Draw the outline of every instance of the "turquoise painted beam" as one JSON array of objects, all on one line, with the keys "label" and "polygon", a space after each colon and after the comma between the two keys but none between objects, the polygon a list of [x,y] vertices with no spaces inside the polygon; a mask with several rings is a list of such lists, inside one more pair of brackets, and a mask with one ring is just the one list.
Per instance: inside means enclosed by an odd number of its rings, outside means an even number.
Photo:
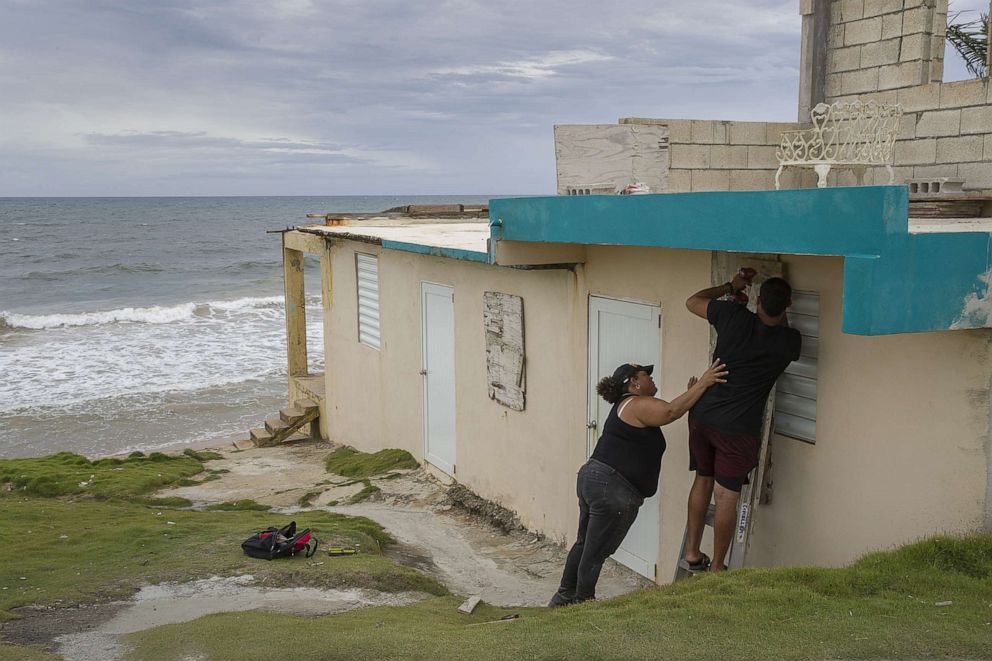
[{"label": "turquoise painted beam", "polygon": [[489,263],[489,254],[485,252],[476,251],[465,249],[442,247],[423,244],[382,239],[380,244],[383,248],[436,256],[467,261],[471,261]]},{"label": "turquoise painted beam", "polygon": [[853,334],[876,335],[992,326],[990,288],[992,257],[992,235],[984,233],[930,234],[911,235],[908,231],[908,193],[903,185],[770,191],[689,193],[634,196],[569,196],[490,200],[491,235],[493,242],[501,240],[599,245],[621,245],[782,254],[837,255],[845,257],[845,274],[842,331]]}]

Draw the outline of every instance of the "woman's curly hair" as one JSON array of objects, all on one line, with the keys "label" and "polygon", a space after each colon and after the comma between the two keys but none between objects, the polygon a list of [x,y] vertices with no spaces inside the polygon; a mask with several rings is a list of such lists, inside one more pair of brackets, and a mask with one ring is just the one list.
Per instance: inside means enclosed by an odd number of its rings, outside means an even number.
[{"label": "woman's curly hair", "polygon": [[612,376],[608,376],[602,378],[598,383],[596,389],[598,394],[607,402],[611,404],[616,404],[620,400],[627,389],[625,384]]}]

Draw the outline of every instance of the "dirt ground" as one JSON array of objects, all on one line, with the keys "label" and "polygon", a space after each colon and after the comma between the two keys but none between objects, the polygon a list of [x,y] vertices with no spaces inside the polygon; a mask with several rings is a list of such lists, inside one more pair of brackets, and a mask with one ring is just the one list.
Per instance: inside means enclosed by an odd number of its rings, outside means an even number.
[{"label": "dirt ground", "polygon": [[[544,606],[557,587],[567,548],[520,529],[507,532],[451,504],[444,486],[422,469],[395,471],[388,477],[370,479],[381,490],[365,501],[350,505],[347,501],[365,485],[326,472],[323,462],[334,446],[325,442],[306,442],[238,451],[221,448],[224,459],[209,461],[208,468],[227,471],[213,481],[158,492],[158,497],[177,496],[191,500],[196,507],[248,499],[271,506],[276,513],[291,514],[301,510],[318,509],[366,517],[380,523],[397,541],[385,555],[434,577],[456,595],[481,597],[484,602],[500,606]],[[426,597],[416,593],[383,593],[365,590],[280,589],[254,586],[251,575],[147,586],[129,600],[67,609],[20,609],[21,619],[4,623],[3,634],[11,643],[50,643],[66,659],[119,659],[124,653],[117,636],[171,623],[187,621],[212,613],[259,609],[310,615],[330,614],[372,605],[403,605]],[[610,560],[604,567],[596,594],[601,598],[609,598],[654,585],[649,581]],[[309,495],[311,506],[300,507],[300,498]]]}]

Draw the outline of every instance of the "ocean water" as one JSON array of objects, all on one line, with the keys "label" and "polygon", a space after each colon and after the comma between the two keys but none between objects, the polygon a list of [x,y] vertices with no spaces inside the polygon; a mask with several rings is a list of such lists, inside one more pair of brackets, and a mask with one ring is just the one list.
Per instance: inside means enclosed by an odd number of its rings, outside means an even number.
[{"label": "ocean water", "polygon": [[[244,436],[285,403],[286,377],[280,234],[268,232],[307,222],[306,213],[378,211],[409,203],[482,203],[492,196],[357,196],[347,197],[122,198],[0,198],[0,458],[35,456],[66,450],[90,456],[226,442]],[[311,371],[323,368],[318,265],[308,262],[308,346]]]}]

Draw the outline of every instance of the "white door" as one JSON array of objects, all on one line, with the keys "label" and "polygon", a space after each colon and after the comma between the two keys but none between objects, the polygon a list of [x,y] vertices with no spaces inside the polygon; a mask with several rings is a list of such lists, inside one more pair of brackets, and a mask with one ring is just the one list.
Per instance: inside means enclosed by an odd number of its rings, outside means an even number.
[{"label": "white door", "polygon": [[455,386],[453,288],[422,281],[422,305],[423,327],[422,373],[424,380],[424,420],[425,454],[427,461],[452,476],[455,472]]},{"label": "white door", "polygon": [[[596,394],[596,383],[604,376],[611,375],[618,365],[629,362],[655,365],[654,375],[656,382],[660,381],[660,352],[661,342],[660,319],[661,310],[659,306],[591,296],[589,304],[589,430],[586,455],[591,455],[611,406]],[[659,503],[657,494],[644,502],[631,529],[613,557],[617,561],[651,579],[655,578],[659,539]]]}]

